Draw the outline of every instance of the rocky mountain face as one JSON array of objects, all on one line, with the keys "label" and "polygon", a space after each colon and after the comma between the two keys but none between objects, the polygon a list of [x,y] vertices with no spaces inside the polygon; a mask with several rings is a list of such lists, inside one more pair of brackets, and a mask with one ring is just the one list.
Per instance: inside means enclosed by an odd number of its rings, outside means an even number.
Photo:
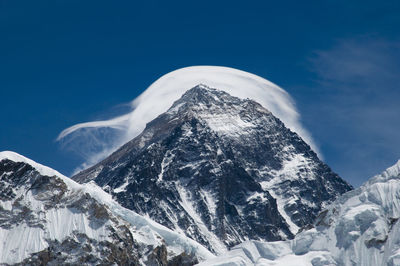
[{"label": "rocky mountain face", "polygon": [[400,265],[400,161],[393,166],[387,169],[383,173],[372,178],[362,186],[341,196],[319,215],[311,228],[298,234],[293,240],[272,242],[248,241],[235,247],[230,251],[216,258],[205,261],[202,265],[286,265],[311,265],[315,266],[326,265],[339,265],[372,266],[383,265],[391,266]]},{"label": "rocky mountain face", "polygon": [[312,223],[322,208],[342,194],[350,190],[351,186],[343,180],[321,161],[305,142],[295,133],[286,128],[284,124],[270,112],[252,100],[233,97],[225,92],[199,85],[186,92],[168,111],[149,123],[143,132],[100,163],[76,175],[72,178],[82,184],[93,180],[123,206],[140,214],[145,215],[171,229],[184,234],[202,244],[214,253],[222,253],[229,247],[250,239],[270,241],[292,239],[299,229]]},{"label": "rocky mountain face", "polygon": [[81,185],[51,169],[38,164],[20,155],[10,152],[0,152],[0,265],[191,265],[206,258],[213,257],[211,253],[203,247],[192,240],[173,232],[162,226],[150,220],[120,206],[112,200],[110,196],[94,184]]}]

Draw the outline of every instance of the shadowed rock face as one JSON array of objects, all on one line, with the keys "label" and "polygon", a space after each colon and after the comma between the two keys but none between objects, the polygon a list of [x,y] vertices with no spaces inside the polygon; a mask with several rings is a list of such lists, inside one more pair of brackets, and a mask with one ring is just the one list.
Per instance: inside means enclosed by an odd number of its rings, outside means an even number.
[{"label": "shadowed rock face", "polygon": [[229,247],[248,239],[265,240],[269,241],[292,238],[299,228],[311,224],[321,208],[341,194],[352,188],[322,162],[304,141],[295,133],[286,128],[284,124],[271,113],[253,100],[242,100],[220,91],[199,85],[185,93],[168,111],[149,123],[141,135],[127,143],[105,160],[73,177],[76,181],[84,183],[93,180],[111,194],[120,204],[141,214],[149,215],[154,220],[170,228],[181,232],[208,247],[212,252],[219,253]]}]

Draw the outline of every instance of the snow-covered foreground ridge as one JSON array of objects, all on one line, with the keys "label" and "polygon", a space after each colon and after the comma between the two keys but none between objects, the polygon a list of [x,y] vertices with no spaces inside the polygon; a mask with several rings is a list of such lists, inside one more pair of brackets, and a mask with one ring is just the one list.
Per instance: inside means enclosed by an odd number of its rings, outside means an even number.
[{"label": "snow-covered foreground ridge", "polygon": [[237,246],[225,254],[200,264],[201,265],[282,265],[286,266],[295,265],[330,265],[391,266],[400,265],[400,161],[393,166],[387,169],[383,173],[372,178],[359,188],[345,194],[340,197],[324,211],[319,216],[311,229],[299,233],[293,240],[272,242],[248,241]]},{"label": "snow-covered foreground ridge", "polygon": [[196,242],[184,236],[174,232],[148,218],[139,215],[122,207],[111,198],[112,197],[93,183],[81,185],[52,169],[37,163],[16,153],[7,151],[0,154],[0,264],[27,263],[34,259],[43,260],[43,254],[50,254],[53,250],[60,248],[60,257],[65,256],[63,263],[78,263],[72,260],[78,257],[86,259],[90,262],[104,262],[105,253],[111,258],[106,263],[114,262],[111,257],[126,254],[120,250],[122,244],[132,258],[137,259],[137,263],[144,264],[152,257],[151,252],[165,244],[168,252],[168,258],[181,254],[195,254],[196,258],[200,260],[214,257],[208,250]]},{"label": "snow-covered foreground ridge", "polygon": [[[256,75],[240,70],[227,67],[213,66],[192,66],[173,71],[161,77],[152,84],[139,96],[131,102],[132,111],[124,115],[105,121],[97,121],[78,124],[70,127],[60,133],[57,140],[66,140],[70,147],[75,139],[79,143],[83,144],[82,138],[91,138],[91,142],[103,148],[105,144],[106,149],[99,155],[98,152],[89,159],[89,164],[93,164],[104,158],[119,146],[132,139],[142,132],[148,122],[154,119],[159,115],[164,112],[189,89],[201,84],[207,85],[208,87],[217,88],[242,99],[249,98],[257,102],[270,111],[283,122],[288,128],[297,133],[311,146],[314,151],[319,152],[310,135],[300,123],[300,117],[295,106],[294,102],[288,93],[280,87],[265,79]],[[96,134],[97,130],[107,130],[112,129],[118,132],[118,136],[113,143],[97,143],[98,139],[92,138],[93,134]]]}]

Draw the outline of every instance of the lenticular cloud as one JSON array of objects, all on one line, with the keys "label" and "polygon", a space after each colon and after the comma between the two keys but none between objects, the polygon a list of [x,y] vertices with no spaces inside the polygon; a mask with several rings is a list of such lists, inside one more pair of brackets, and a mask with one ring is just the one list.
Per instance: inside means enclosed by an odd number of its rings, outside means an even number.
[{"label": "lenticular cloud", "polygon": [[300,116],[290,95],[283,89],[263,78],[247,72],[227,67],[209,66],[194,66],[176,70],[163,76],[156,81],[139,96],[131,102],[131,111],[124,115],[108,120],[83,123],[72,126],[62,131],[56,139],[62,142],[64,147],[71,149],[79,153],[86,161],[78,170],[85,168],[101,160],[123,144],[138,135],[145,127],[146,123],[152,120],[165,111],[186,91],[197,85],[202,84],[225,91],[234,96],[241,98],[249,98],[258,102],[283,121],[286,126],[297,133],[317,152],[317,148],[310,135],[302,126],[300,122]]}]

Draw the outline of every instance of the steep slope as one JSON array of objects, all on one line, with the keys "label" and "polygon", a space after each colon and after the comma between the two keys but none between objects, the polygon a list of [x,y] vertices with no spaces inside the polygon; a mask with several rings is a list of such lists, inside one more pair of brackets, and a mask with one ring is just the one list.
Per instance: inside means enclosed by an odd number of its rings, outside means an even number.
[{"label": "steep slope", "polygon": [[189,90],[166,112],[148,124],[142,134],[126,144],[105,160],[73,177],[77,182],[87,182],[93,180],[112,195],[121,205],[144,215],[148,215],[156,221],[172,229],[183,233],[206,246],[215,253],[223,252],[228,247],[249,239],[270,240],[290,239],[302,227],[312,222],[323,206],[351,188],[348,184],[330,170],[298,135],[286,128],[282,122],[259,104],[251,100],[244,100],[231,96],[225,92],[199,85]]},{"label": "steep slope", "polygon": [[150,220],[120,206],[112,200],[110,196],[94,184],[81,185],[51,169],[36,163],[22,156],[12,152],[0,152],[0,264],[45,265],[96,265],[165,265],[169,261],[184,261],[189,265],[198,260],[212,257],[211,253],[203,247],[192,240],[177,234]]},{"label": "steep slope", "polygon": [[230,251],[220,257],[206,261],[202,265],[280,265],[284,266],[297,265],[349,265],[372,266],[383,265],[391,266],[400,265],[400,161],[381,174],[374,177],[359,188],[345,194],[340,197],[324,211],[318,217],[314,225],[310,230],[299,233],[293,240],[270,243],[255,241],[249,241],[235,247]]}]

